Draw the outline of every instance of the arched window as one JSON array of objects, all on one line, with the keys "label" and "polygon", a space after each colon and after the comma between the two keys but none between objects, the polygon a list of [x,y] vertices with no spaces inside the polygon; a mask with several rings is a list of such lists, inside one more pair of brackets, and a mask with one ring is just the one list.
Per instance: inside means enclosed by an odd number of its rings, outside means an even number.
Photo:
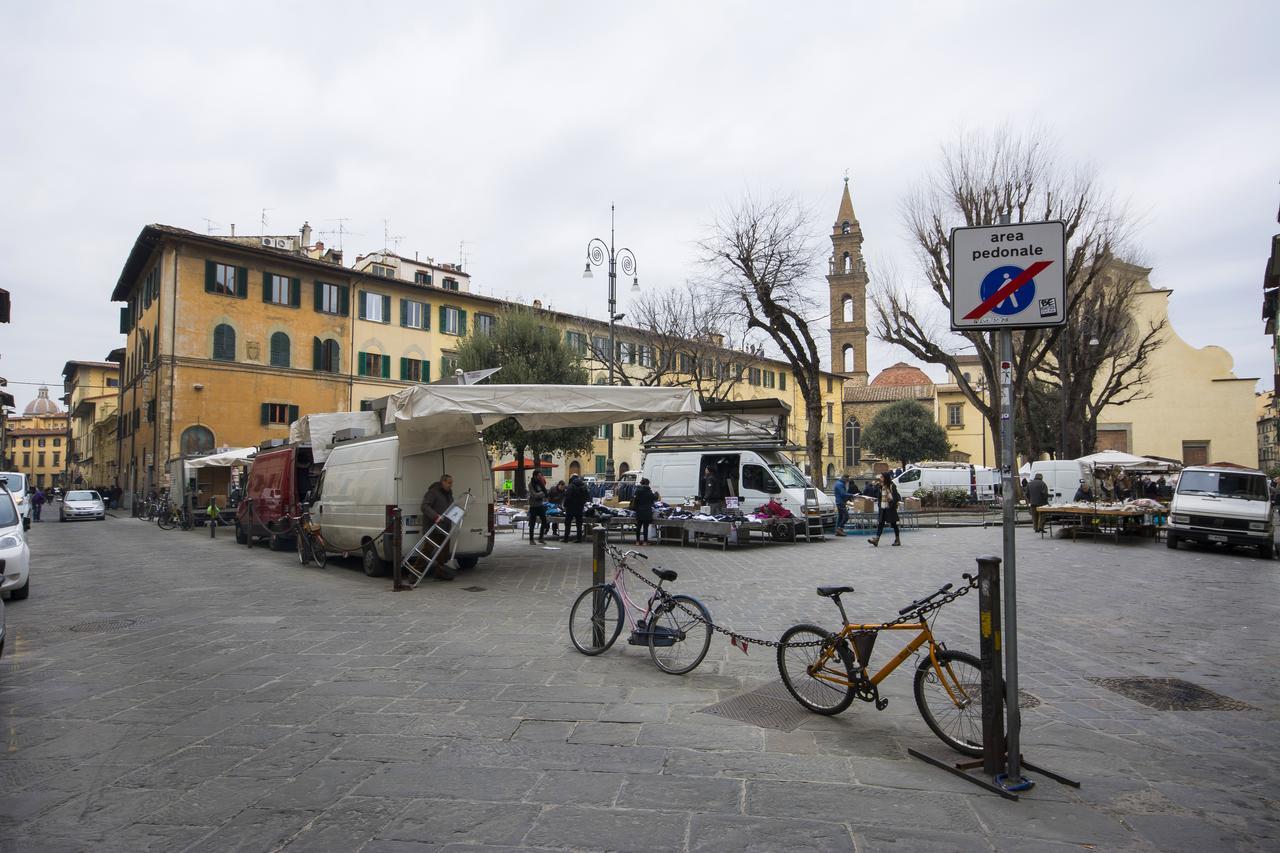
[{"label": "arched window", "polygon": [[835,466],[830,462],[827,467],[827,472],[825,481],[828,483],[833,483],[836,477]]},{"label": "arched window", "polygon": [[853,269],[851,254],[848,252],[844,252],[842,260],[842,271],[844,274],[848,274],[852,273]]},{"label": "arched window", "polygon": [[849,221],[843,221],[841,227],[841,233],[846,235],[851,232],[851,225]]},{"label": "arched window", "polygon": [[270,339],[270,365],[280,367],[290,367],[290,340],[287,334],[283,332],[275,332]]},{"label": "arched window", "polygon": [[214,449],[214,435],[207,427],[198,425],[190,427],[183,431],[180,441],[181,447],[181,453],[184,457],[208,453]]},{"label": "arched window", "polygon": [[847,323],[853,322],[854,318],[854,304],[851,296],[846,295],[842,297],[842,322]]},{"label": "arched window", "polygon": [[851,373],[855,370],[854,355],[854,347],[850,344],[845,344],[842,349],[843,365],[843,373]]},{"label": "arched window", "polygon": [[860,436],[861,428],[857,418],[851,418],[846,421],[844,428],[845,464],[846,468],[852,468],[860,465],[861,452],[860,445]]},{"label": "arched window", "polygon": [[618,468],[618,473],[619,477],[627,473],[630,469],[629,464],[625,462],[621,462]]},{"label": "arched window", "polygon": [[570,476],[581,474],[581,465],[578,460],[574,460],[569,465],[568,472]]},{"label": "arched window", "polygon": [[313,370],[334,373],[340,372],[340,346],[337,340],[331,339],[322,340],[318,338],[313,338]]},{"label": "arched window", "polygon": [[234,361],[236,357],[236,336],[235,331],[230,325],[220,324],[215,327],[213,338],[213,349],[212,358],[218,360]]}]

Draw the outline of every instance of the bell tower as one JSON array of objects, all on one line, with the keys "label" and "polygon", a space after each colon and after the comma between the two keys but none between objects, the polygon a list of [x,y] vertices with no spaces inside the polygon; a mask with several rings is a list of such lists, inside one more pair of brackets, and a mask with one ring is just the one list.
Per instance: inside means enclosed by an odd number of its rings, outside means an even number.
[{"label": "bell tower", "polygon": [[867,275],[862,253],[863,235],[853,209],[846,175],[841,200],[831,236],[833,250],[829,264],[830,315],[831,371],[843,375],[853,384],[861,387],[868,385],[866,302]]}]

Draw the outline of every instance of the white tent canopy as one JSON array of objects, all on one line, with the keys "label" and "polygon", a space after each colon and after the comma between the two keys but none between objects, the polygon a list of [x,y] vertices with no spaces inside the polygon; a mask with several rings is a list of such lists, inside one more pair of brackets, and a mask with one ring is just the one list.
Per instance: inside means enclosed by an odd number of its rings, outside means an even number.
[{"label": "white tent canopy", "polygon": [[622,386],[544,385],[416,385],[389,396],[384,423],[395,425],[404,453],[414,453],[454,446],[477,440],[481,430],[513,416],[525,430],[553,429],[597,425],[645,418],[697,413],[701,410],[696,392],[692,389]]},{"label": "white tent canopy", "polygon": [[381,429],[377,414],[373,412],[338,412],[336,413],[318,413],[305,415],[290,425],[290,442],[296,444],[306,444],[311,447],[313,460],[318,463],[324,463],[333,447],[333,435],[340,430],[347,429],[362,430],[365,435],[377,435]]},{"label": "white tent canopy", "polygon": [[1088,464],[1095,468],[1120,468],[1129,470],[1146,472],[1175,470],[1176,466],[1164,461],[1150,459],[1116,450],[1105,450],[1084,457],[1080,457],[1078,461]]},{"label": "white tent canopy", "polygon": [[185,466],[188,470],[209,467],[229,467],[235,465],[248,463],[258,451],[253,446],[243,448],[234,448],[200,457],[184,460]]}]

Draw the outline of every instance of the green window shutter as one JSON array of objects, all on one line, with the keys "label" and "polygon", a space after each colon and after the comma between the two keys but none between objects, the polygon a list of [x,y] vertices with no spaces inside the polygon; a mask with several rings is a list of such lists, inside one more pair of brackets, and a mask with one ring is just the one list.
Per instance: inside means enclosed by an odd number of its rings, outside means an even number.
[{"label": "green window shutter", "polygon": [[271,281],[272,275],[268,272],[263,272],[263,302],[271,302]]},{"label": "green window shutter", "polygon": [[288,408],[288,419],[291,424],[299,419],[299,407],[296,405],[290,405]]},{"label": "green window shutter", "polygon": [[431,328],[431,324],[430,320],[431,314],[431,307],[429,303],[423,303],[423,330],[428,332]]},{"label": "green window shutter", "polygon": [[446,320],[446,311],[445,306],[441,305],[439,308],[439,329],[443,332],[446,327],[445,318]]},{"label": "green window shutter", "polygon": [[389,356],[384,355],[381,359],[381,368],[382,366],[381,374],[382,378],[390,378],[390,361]]},{"label": "green window shutter", "polygon": [[120,321],[119,330],[121,334],[127,334],[129,331],[129,310],[127,305],[120,308]]},{"label": "green window shutter", "polygon": [[786,373],[787,372],[783,371],[779,373],[779,390],[786,390]]},{"label": "green window shutter", "polygon": [[211,260],[206,260],[205,292],[214,292],[216,283],[216,266],[215,262]]},{"label": "green window shutter", "polygon": [[409,359],[401,356],[400,361],[400,374],[399,378],[402,380],[409,380],[408,367]]},{"label": "green window shutter", "polygon": [[323,369],[323,342],[317,337],[313,337],[313,369],[318,371]]},{"label": "green window shutter", "polygon": [[236,296],[239,298],[247,298],[248,282],[248,269],[243,267],[236,267]]},{"label": "green window shutter", "polygon": [[400,308],[400,324],[403,328],[408,325],[407,320],[408,308],[407,310],[408,300],[403,298],[399,300]]},{"label": "green window shutter", "polygon": [[358,318],[362,320],[366,319],[365,314],[365,306],[364,291],[357,291],[358,313]]},{"label": "green window shutter", "polygon": [[358,375],[362,376],[366,375],[366,353],[362,352],[358,352],[358,357],[357,361],[358,369]]},{"label": "green window shutter", "polygon": [[425,384],[430,382],[430,364],[429,360],[423,360],[421,363],[421,382]]},{"label": "green window shutter", "polygon": [[300,308],[301,278],[290,278],[290,303],[291,307]]},{"label": "green window shutter", "polygon": [[391,297],[387,295],[382,295],[382,317],[384,323],[389,323],[390,319]]},{"label": "green window shutter", "polygon": [[349,315],[349,288],[346,284],[339,286],[339,313],[343,316]]},{"label": "green window shutter", "polygon": [[458,332],[459,336],[465,337],[467,333],[467,313],[465,310],[459,309],[459,330]]},{"label": "green window shutter", "polygon": [[262,403],[260,407],[261,419],[261,424],[266,426],[269,422],[270,416],[270,404],[266,403]]},{"label": "green window shutter", "polygon": [[323,310],[323,286],[321,282],[315,280],[313,287],[314,310],[318,312]]}]

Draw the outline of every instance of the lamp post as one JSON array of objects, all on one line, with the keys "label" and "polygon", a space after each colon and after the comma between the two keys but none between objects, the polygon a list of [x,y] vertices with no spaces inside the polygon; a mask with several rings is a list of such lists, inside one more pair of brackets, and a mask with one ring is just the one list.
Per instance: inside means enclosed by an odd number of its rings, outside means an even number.
[{"label": "lamp post", "polygon": [[[587,248],[587,258],[583,274],[583,279],[593,279],[592,266],[603,266],[607,259],[608,269],[609,350],[608,354],[609,386],[614,385],[614,364],[616,360],[615,322],[625,316],[616,312],[616,293],[617,271],[620,265],[623,274],[633,278],[631,293],[639,293],[635,254],[627,247],[615,249],[614,217],[615,207],[611,203],[611,223],[609,243],[598,237],[590,239]],[[611,481],[615,479],[614,442],[613,428],[609,424],[607,440],[606,480]]]}]

